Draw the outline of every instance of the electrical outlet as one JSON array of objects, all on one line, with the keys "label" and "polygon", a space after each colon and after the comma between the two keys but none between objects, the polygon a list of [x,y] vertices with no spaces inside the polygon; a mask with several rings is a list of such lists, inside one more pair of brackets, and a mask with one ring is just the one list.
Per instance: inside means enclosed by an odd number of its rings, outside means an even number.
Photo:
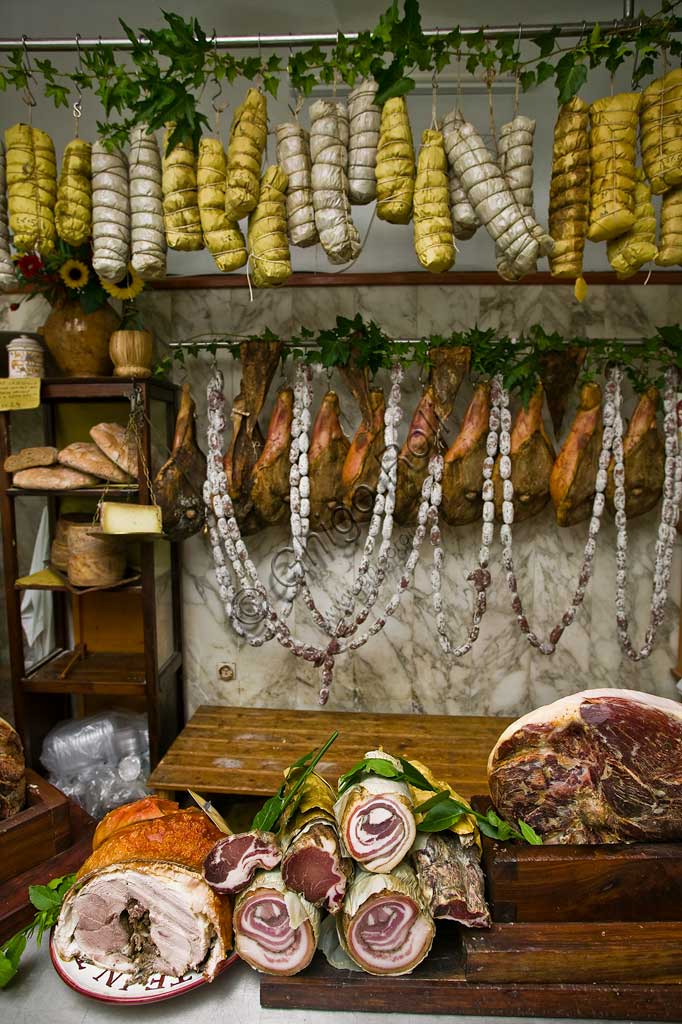
[{"label": "electrical outlet", "polygon": [[225,682],[229,682],[234,681],[236,674],[235,666],[228,663],[218,665],[217,670],[217,674],[220,681]]}]

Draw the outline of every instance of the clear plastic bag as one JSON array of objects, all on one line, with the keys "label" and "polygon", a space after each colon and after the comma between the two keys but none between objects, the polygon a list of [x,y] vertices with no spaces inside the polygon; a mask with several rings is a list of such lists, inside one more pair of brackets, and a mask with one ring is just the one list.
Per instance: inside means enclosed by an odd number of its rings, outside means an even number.
[{"label": "clear plastic bag", "polygon": [[49,773],[49,781],[84,808],[92,817],[99,818],[113,808],[145,796],[148,792],[145,782],[150,770],[148,734],[145,715],[119,711],[110,711],[78,720],[69,720],[61,723],[51,730],[45,738],[41,754],[41,761]]}]

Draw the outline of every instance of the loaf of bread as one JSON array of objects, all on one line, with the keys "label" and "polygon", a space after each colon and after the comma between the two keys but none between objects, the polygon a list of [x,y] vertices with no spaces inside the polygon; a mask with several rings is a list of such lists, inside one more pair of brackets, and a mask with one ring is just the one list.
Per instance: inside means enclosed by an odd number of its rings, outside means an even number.
[{"label": "loaf of bread", "polygon": [[13,481],[15,486],[26,489],[47,490],[58,491],[97,486],[102,482],[98,477],[63,466],[54,466],[26,469],[14,474]]},{"label": "loaf of bread", "polygon": [[89,473],[115,483],[130,483],[132,478],[108,457],[97,444],[90,442],[74,442],[58,453],[58,461],[63,465],[82,472]]},{"label": "loaf of bread", "polygon": [[91,438],[107,457],[126,473],[134,479],[138,478],[138,457],[137,448],[134,436],[118,423],[101,423],[92,427],[90,431]]},{"label": "loaf of bread", "polygon": [[56,448],[52,447],[32,447],[23,449],[18,452],[7,457],[4,463],[4,471],[10,473],[15,473],[28,468],[49,466],[53,465],[57,462],[58,452]]},{"label": "loaf of bread", "polygon": [[0,717],[0,820],[7,819],[21,810],[24,806],[26,793],[25,764],[23,750],[20,738],[14,728],[5,720]]}]

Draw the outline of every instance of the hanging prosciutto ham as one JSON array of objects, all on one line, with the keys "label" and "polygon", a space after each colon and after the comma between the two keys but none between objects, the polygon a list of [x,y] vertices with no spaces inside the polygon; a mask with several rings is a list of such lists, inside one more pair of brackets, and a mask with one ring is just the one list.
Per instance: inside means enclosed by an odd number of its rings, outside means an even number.
[{"label": "hanging prosciutto ham", "polygon": [[483,477],[483,464],[486,457],[486,443],[489,426],[490,404],[490,384],[482,383],[477,386],[463,418],[460,431],[444,457],[442,485],[442,517],[451,525],[463,525],[475,521],[481,517],[483,505],[482,493]]},{"label": "hanging prosciutto ham", "polygon": [[[343,903],[348,878],[352,875],[352,862],[342,855],[337,825],[333,814],[334,796],[333,790],[319,775],[312,773],[304,784],[300,801],[295,804],[296,810],[283,825],[282,844],[284,855],[282,861],[282,876],[289,889],[302,895],[312,904],[336,915]],[[288,780],[292,784],[296,777],[293,773]]]},{"label": "hanging prosciutto ham", "polygon": [[293,393],[291,388],[284,388],[278,393],[270,419],[267,437],[262,451],[253,469],[251,481],[251,497],[256,515],[263,524],[269,525],[280,521],[288,511],[290,462],[289,456],[293,415]]},{"label": "hanging prosciutto ham", "polygon": [[53,937],[58,954],[67,961],[78,957],[96,965],[130,975],[132,981],[144,981],[157,972],[180,978],[189,971],[201,972],[208,981],[214,978],[231,945],[231,901],[213,892],[200,875],[201,862],[221,833],[202,813],[190,810],[170,813],[117,828],[90,856],[78,873],[78,882],[66,896]]},{"label": "hanging prosciutto ham", "polygon": [[435,933],[434,922],[423,902],[413,869],[406,863],[402,863],[390,873],[374,874],[359,870],[350,886],[338,924],[339,937],[344,948],[353,961],[366,972],[375,975],[402,975],[410,972],[428,955]]},{"label": "hanging prosciutto ham", "polygon": [[316,950],[320,921],[320,911],[301,896],[288,890],[278,870],[258,873],[247,889],[240,893],[236,900],[234,913],[235,947],[239,955],[255,969],[264,973],[287,976],[296,974],[309,964]]},{"label": "hanging prosciutto ham", "polygon": [[598,384],[587,382],[581,389],[579,406],[567,437],[558,455],[550,476],[550,492],[555,508],[557,523],[561,526],[571,526],[588,519],[592,511],[603,431],[602,393]]},{"label": "hanging prosciutto ham", "polygon": [[216,891],[229,894],[236,894],[246,887],[258,869],[270,870],[280,864],[282,854],[277,838],[272,833],[257,830],[225,836],[218,840],[205,858],[202,869],[204,879]]},{"label": "hanging prosciutto ham", "polygon": [[[342,794],[334,806],[334,811],[346,852],[368,872],[388,872],[401,862],[414,842],[416,831],[415,821],[412,811],[413,802],[410,788],[405,783],[375,775],[366,775]],[[366,754],[365,758],[375,758],[387,760],[399,770],[401,764],[383,751],[373,751]]]}]

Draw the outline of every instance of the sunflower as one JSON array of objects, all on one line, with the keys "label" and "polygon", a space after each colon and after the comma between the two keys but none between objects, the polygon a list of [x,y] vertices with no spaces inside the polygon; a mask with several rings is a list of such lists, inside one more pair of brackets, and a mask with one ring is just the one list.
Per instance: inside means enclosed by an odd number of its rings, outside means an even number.
[{"label": "sunflower", "polygon": [[114,283],[100,278],[100,282],[103,288],[111,297],[122,300],[128,300],[136,297],[144,290],[144,281],[133,269],[129,263],[125,277]]},{"label": "sunflower", "polygon": [[81,261],[74,259],[69,259],[59,267],[59,273],[64,283],[69,289],[78,290],[82,288],[88,281],[89,277],[89,272],[87,266]]}]

